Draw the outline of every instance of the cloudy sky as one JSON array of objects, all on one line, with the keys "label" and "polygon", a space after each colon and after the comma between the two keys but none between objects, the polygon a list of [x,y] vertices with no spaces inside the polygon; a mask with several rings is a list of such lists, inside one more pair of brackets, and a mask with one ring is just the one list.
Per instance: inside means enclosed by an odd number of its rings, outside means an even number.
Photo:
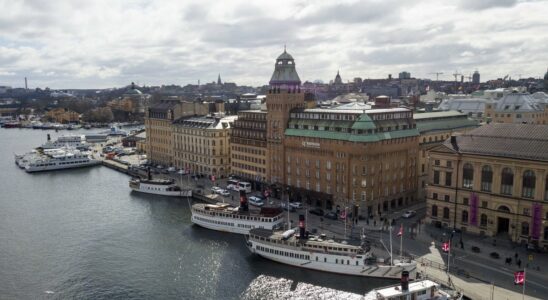
[{"label": "cloudy sky", "polygon": [[29,87],[74,88],[101,88],[125,86],[132,81],[148,85],[201,83],[216,80],[218,72],[225,81],[257,86],[266,84],[271,76],[275,59],[283,50],[284,43],[295,59],[301,80],[331,80],[339,68],[344,82],[355,77],[380,78],[406,70],[414,76],[436,78],[431,72],[445,72],[440,78],[449,79],[454,70],[468,75],[478,68],[483,80],[501,77],[507,74],[514,78],[529,76],[539,77],[545,73],[548,66],[548,1],[530,0],[458,0],[450,1],[428,0],[405,1],[387,0],[349,1],[286,0],[266,1],[207,1],[158,1],[150,0],[120,1],[98,0],[88,1],[0,0],[0,85],[23,86],[25,76],[29,78]]}]

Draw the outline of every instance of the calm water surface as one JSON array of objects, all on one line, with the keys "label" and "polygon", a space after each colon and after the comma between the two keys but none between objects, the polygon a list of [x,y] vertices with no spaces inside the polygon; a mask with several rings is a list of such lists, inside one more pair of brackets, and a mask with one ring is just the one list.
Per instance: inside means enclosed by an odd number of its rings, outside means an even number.
[{"label": "calm water surface", "polygon": [[59,132],[24,129],[0,129],[0,299],[64,299],[68,298],[119,299],[215,299],[345,298],[356,298],[373,288],[392,283],[386,280],[350,277],[305,270],[275,263],[250,254],[245,247],[242,236],[206,230],[192,225],[187,201],[129,192],[127,175],[100,166],[84,169],[28,174],[14,164],[13,153],[21,154],[45,142],[47,131],[54,137],[64,134],[85,134],[91,131]]}]

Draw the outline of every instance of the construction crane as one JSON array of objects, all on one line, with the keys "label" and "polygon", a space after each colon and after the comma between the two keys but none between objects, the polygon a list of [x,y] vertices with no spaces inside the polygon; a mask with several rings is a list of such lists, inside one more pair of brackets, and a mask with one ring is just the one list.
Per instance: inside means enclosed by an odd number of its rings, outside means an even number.
[{"label": "construction crane", "polygon": [[428,74],[435,74],[436,76],[436,81],[439,81],[439,75],[445,74],[442,72],[433,72]]}]

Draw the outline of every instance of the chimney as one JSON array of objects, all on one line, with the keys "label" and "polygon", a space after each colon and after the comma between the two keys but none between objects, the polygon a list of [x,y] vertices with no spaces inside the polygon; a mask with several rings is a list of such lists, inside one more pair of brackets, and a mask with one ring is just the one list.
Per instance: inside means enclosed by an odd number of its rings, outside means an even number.
[{"label": "chimney", "polygon": [[306,238],[306,234],[305,233],[306,229],[305,226],[305,216],[301,214],[299,216],[299,238],[302,239]]},{"label": "chimney", "polygon": [[409,289],[409,272],[407,271],[403,271],[401,275],[401,281],[400,279],[401,286],[401,290],[402,292],[410,290]]}]

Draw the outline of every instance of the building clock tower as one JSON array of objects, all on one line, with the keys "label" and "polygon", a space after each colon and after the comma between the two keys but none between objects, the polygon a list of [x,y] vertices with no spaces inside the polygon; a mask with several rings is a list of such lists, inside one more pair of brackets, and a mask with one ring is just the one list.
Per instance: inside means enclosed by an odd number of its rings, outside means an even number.
[{"label": "building clock tower", "polygon": [[266,98],[267,116],[267,180],[270,184],[286,185],[285,168],[284,133],[288,123],[290,111],[295,108],[305,108],[305,93],[300,89],[301,82],[296,70],[293,57],[285,50],[276,60],[275,69],[269,83],[270,88]]}]

